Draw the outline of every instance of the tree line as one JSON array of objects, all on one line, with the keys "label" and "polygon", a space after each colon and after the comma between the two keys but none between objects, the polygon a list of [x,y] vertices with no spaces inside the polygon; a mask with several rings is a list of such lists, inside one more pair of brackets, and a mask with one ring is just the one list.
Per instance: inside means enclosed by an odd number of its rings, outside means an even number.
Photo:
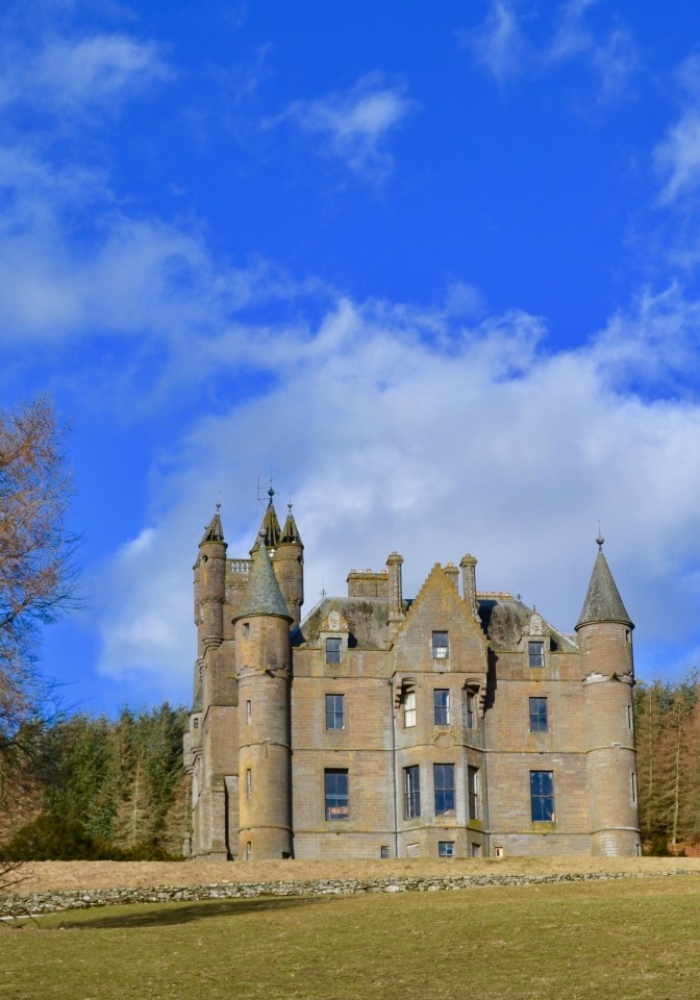
[{"label": "tree line", "polygon": [[653,853],[676,852],[681,844],[694,844],[700,841],[700,678],[696,672],[677,682],[655,680],[650,683],[637,683],[634,694],[640,821],[643,839]]},{"label": "tree line", "polygon": [[18,829],[16,823],[0,831],[1,851],[6,858],[55,857],[61,856],[150,859],[181,856],[183,839],[187,827],[188,795],[182,764],[182,735],[187,722],[187,709],[165,705],[135,712],[125,707],[115,721],[80,713],[23,737],[23,755],[6,762],[0,778],[0,808],[7,817],[26,821]]}]

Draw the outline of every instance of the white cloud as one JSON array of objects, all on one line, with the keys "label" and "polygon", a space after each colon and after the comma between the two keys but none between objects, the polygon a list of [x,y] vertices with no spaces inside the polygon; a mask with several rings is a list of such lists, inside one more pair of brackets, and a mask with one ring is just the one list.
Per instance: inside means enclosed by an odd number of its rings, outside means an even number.
[{"label": "white cloud", "polygon": [[500,84],[504,84],[508,79],[518,75],[522,68],[524,55],[528,46],[514,6],[509,0],[491,0],[490,9],[482,29],[472,37],[460,33],[461,41],[470,46],[478,63],[485,67]]},{"label": "white cloud", "polygon": [[610,100],[619,97],[625,90],[638,65],[637,48],[631,35],[619,25],[611,29],[592,28],[585,19],[599,0],[568,0],[557,7],[548,42],[534,43],[525,31],[527,20],[534,20],[535,14],[519,14],[515,3],[510,0],[491,0],[489,12],[480,32],[468,39],[478,62],[486,68],[501,85],[526,71],[545,74],[555,66],[577,60],[584,60],[595,72],[599,81],[597,100]]},{"label": "white cloud", "polygon": [[700,113],[693,108],[686,111],[670,129],[655,151],[656,164],[667,179],[661,195],[662,203],[669,204],[694,193],[700,184]]},{"label": "white cloud", "polygon": [[405,84],[388,86],[380,73],[373,73],[363,77],[348,91],[328,95],[320,99],[294,102],[279,116],[263,123],[268,128],[286,121],[293,123],[303,132],[320,138],[322,152],[341,160],[354,174],[373,181],[381,181],[392,172],[394,165],[393,157],[385,150],[385,142],[390,131],[395,129],[417,106],[415,101],[405,96]]},{"label": "white cloud", "polygon": [[700,469],[700,404],[674,395],[641,396],[635,372],[649,384],[654,372],[640,363],[645,349],[654,357],[659,385],[668,387],[681,360],[671,356],[671,374],[661,371],[669,358],[668,347],[700,311],[675,288],[657,299],[647,294],[628,315],[618,315],[588,348],[551,355],[543,349],[543,322],[523,313],[512,313],[461,328],[444,314],[389,303],[337,301],[313,331],[282,326],[267,330],[255,347],[276,377],[266,396],[195,421],[154,481],[159,527],[103,567],[102,586],[113,602],[100,624],[104,648],[101,669],[122,675],[156,671],[166,692],[184,697],[189,689],[194,645],[190,570],[203,527],[220,495],[230,555],[246,556],[262,513],[254,501],[258,469],[273,472],[281,514],[290,491],[306,548],[306,611],[316,603],[320,591],[343,592],[346,572],[356,566],[380,568],[394,547],[403,553],[406,594],[414,595],[435,560],[457,562],[467,550],[477,555],[479,587],[519,592],[564,630],[574,627],[595,555],[594,539],[600,517],[613,572],[647,647],[667,634],[669,607],[677,608],[686,632],[694,634],[689,608],[700,559],[700,510],[696,501]]},{"label": "white cloud", "polygon": [[55,111],[70,116],[85,111],[102,110],[173,76],[157,46],[122,34],[102,34],[78,39],[56,38],[43,45],[34,53],[5,50],[4,64],[8,68],[0,78],[0,104],[21,103]]}]

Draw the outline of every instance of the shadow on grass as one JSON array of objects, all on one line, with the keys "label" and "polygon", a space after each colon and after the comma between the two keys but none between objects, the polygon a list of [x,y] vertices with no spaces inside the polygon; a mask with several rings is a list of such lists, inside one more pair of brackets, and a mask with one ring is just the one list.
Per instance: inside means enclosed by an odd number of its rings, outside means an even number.
[{"label": "shadow on grass", "polygon": [[75,930],[92,929],[141,928],[191,923],[212,917],[243,916],[257,912],[289,909],[297,907],[324,904],[331,900],[298,897],[281,899],[271,897],[251,900],[236,899],[180,903],[146,904],[132,904],[128,909],[120,908],[119,914],[89,917],[82,910],[80,918],[63,917],[58,928]]}]

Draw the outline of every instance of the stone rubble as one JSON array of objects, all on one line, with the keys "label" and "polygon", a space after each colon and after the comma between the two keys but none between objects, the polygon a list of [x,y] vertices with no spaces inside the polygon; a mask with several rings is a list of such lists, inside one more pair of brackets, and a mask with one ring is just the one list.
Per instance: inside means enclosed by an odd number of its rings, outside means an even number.
[{"label": "stone rubble", "polygon": [[20,915],[38,915],[69,910],[143,903],[190,902],[216,899],[249,899],[263,897],[318,897],[367,893],[459,890],[489,886],[516,886],[623,879],[700,875],[699,869],[674,868],[663,872],[610,872],[564,873],[544,875],[490,874],[459,876],[325,879],[250,883],[228,882],[195,885],[161,886],[150,888],[121,888],[0,895],[0,920]]}]

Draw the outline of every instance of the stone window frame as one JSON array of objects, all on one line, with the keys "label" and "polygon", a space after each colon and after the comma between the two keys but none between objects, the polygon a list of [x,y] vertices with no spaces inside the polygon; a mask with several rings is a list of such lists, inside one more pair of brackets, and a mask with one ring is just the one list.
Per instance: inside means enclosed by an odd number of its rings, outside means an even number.
[{"label": "stone window frame", "polygon": [[[433,688],[433,722],[435,726],[442,727],[449,727],[451,724],[451,701],[449,688]],[[443,704],[439,703],[439,695],[444,696]]]},{"label": "stone window frame", "polygon": [[350,814],[350,791],[349,768],[325,768],[324,773],[324,814],[326,822],[348,822]]},{"label": "stone window frame", "polygon": [[438,660],[450,659],[450,651],[449,630],[433,630],[431,638],[431,654],[433,659]]},{"label": "stone window frame", "polygon": [[402,769],[404,800],[404,809],[403,816],[404,820],[408,820],[417,818],[421,816],[420,772],[420,766],[416,764],[407,766]]},{"label": "stone window frame", "polygon": [[344,650],[343,645],[343,640],[342,636],[326,636],[324,643],[324,657],[326,665],[337,665],[342,663]]},{"label": "stone window frame", "polygon": [[527,645],[528,667],[531,669],[544,669],[546,662],[546,647],[544,639],[539,637],[527,639]]},{"label": "stone window frame", "polygon": [[435,816],[456,817],[456,795],[455,762],[435,762],[433,766],[433,791]]},{"label": "stone window frame", "polygon": [[480,768],[470,764],[467,768],[468,815],[468,821],[481,820],[481,783]]},{"label": "stone window frame", "polygon": [[529,732],[532,734],[549,733],[549,711],[548,698],[545,696],[530,696],[528,700],[529,710]]},{"label": "stone window frame", "polygon": [[531,770],[529,774],[530,778],[530,793],[531,819],[533,823],[554,823],[556,818],[555,805],[554,772],[550,770]]},{"label": "stone window frame", "polygon": [[345,730],[346,726],[345,697],[345,693],[340,693],[326,692],[324,697],[325,703],[325,727],[327,731],[336,731]]}]

